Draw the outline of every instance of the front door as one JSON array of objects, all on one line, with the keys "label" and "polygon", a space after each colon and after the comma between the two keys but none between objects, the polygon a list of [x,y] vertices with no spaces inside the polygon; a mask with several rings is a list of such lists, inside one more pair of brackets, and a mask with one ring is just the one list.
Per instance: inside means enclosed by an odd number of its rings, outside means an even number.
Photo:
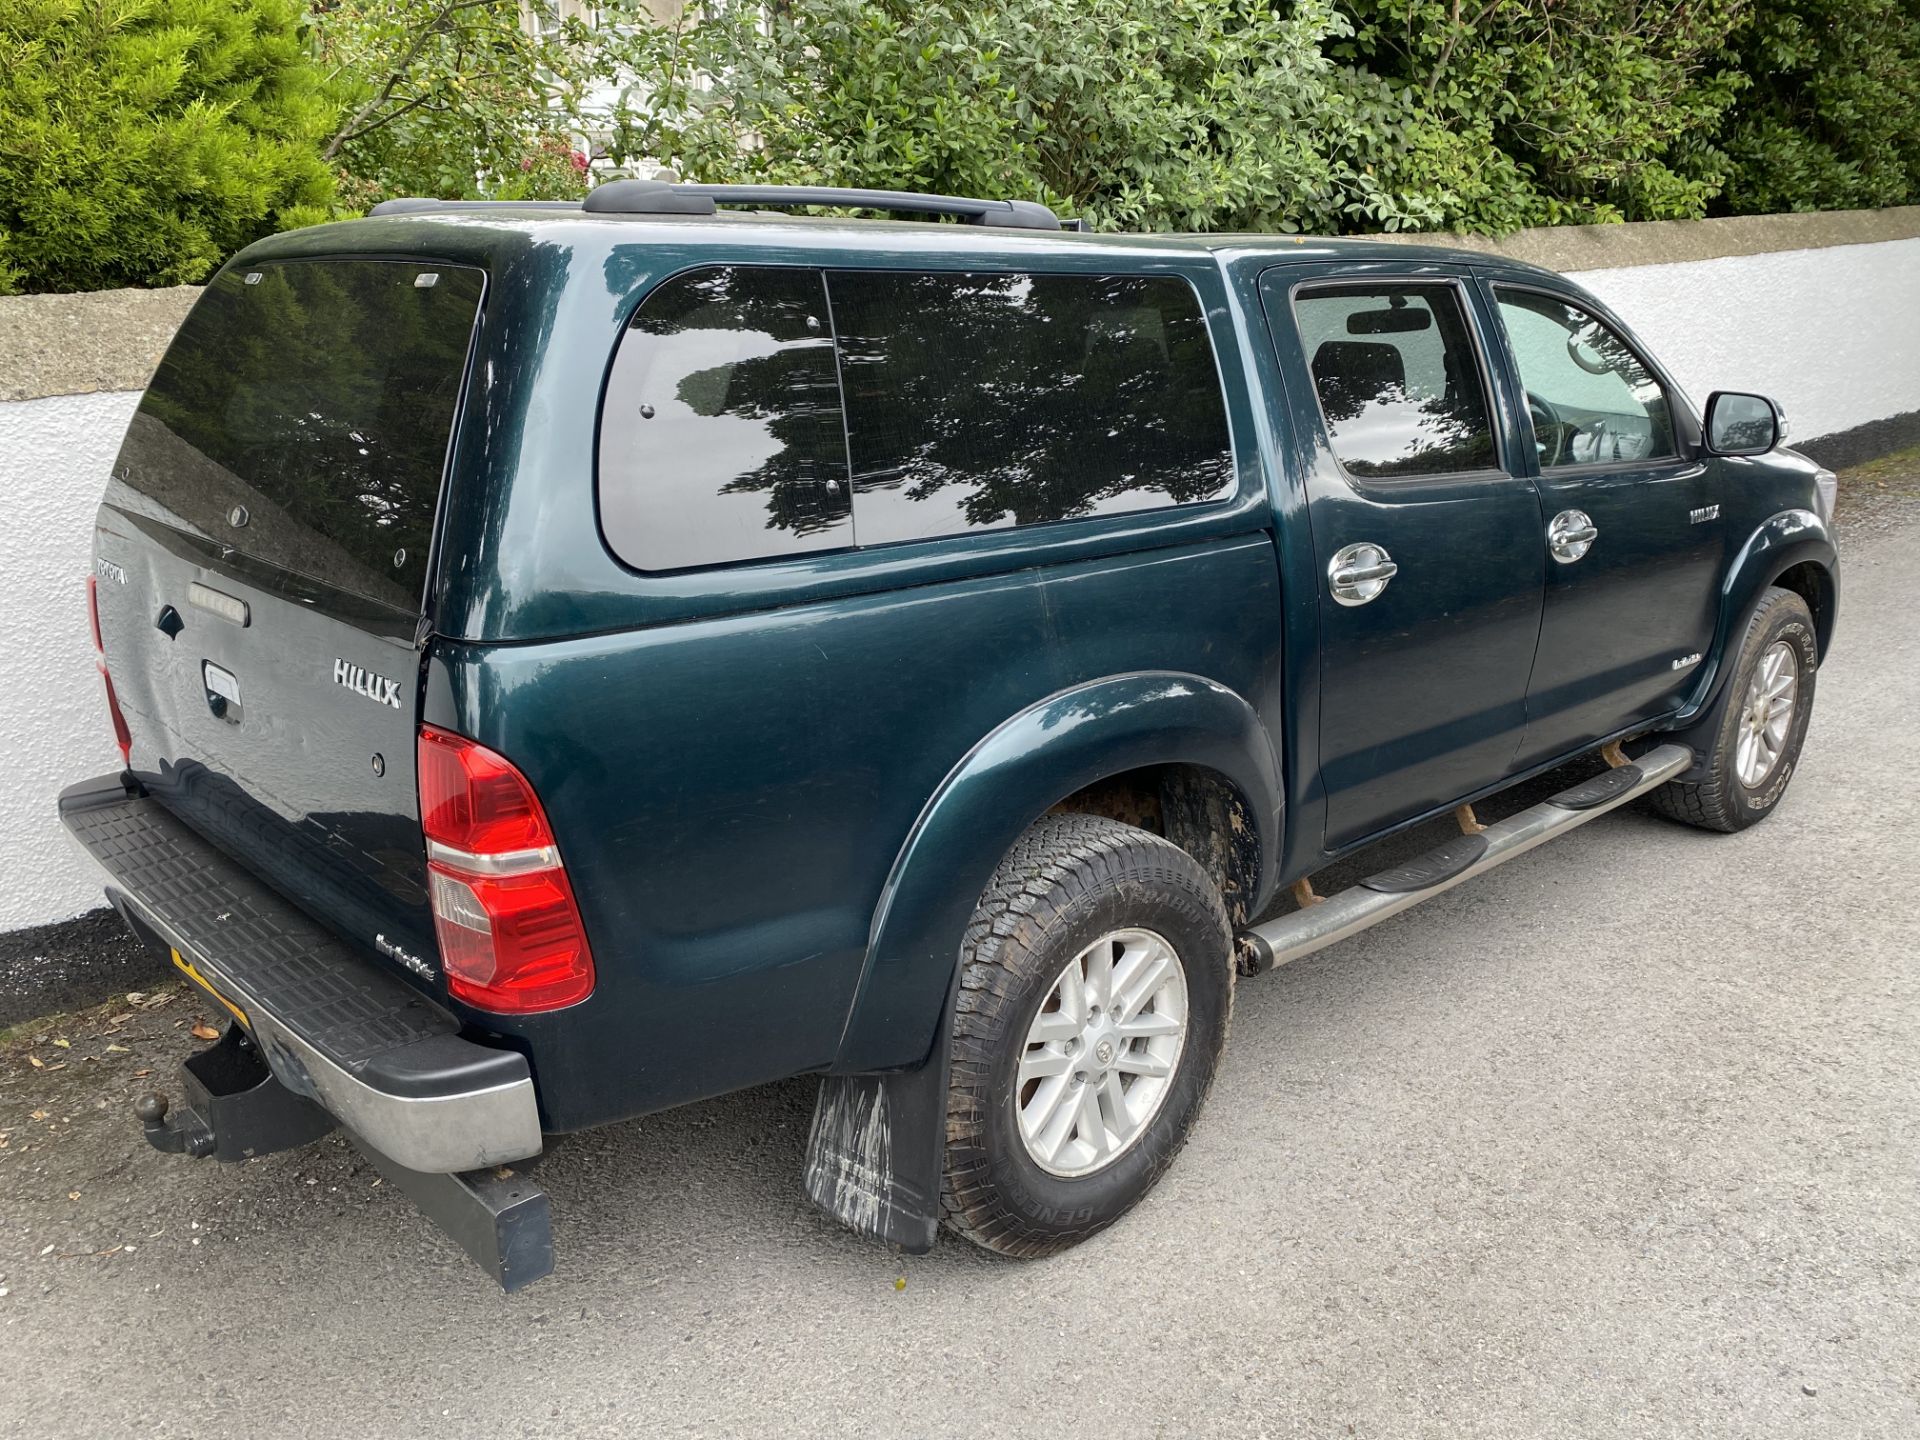
[{"label": "front door", "polygon": [[1693,456],[1694,443],[1668,389],[1616,328],[1553,289],[1495,283],[1487,291],[1500,316],[1524,399],[1540,502],[1540,534],[1547,576],[1544,612],[1519,766],[1542,762],[1678,708],[1689,694],[1718,619],[1718,573],[1723,544],[1716,473]]},{"label": "front door", "polygon": [[1501,779],[1512,764],[1525,724],[1527,683],[1541,619],[1544,562],[1534,487],[1508,464],[1494,378],[1485,360],[1485,314],[1464,266],[1287,264],[1264,272],[1261,287],[1296,437],[1312,437],[1306,480],[1321,634],[1320,759],[1327,806],[1326,849],[1337,849]]}]

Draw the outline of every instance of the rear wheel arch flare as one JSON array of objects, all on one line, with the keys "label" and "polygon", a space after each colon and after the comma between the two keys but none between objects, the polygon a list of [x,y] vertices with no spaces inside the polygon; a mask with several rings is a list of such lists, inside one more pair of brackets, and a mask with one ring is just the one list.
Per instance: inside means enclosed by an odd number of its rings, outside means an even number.
[{"label": "rear wheel arch flare", "polygon": [[1240,797],[1250,814],[1255,872],[1250,906],[1257,906],[1278,849],[1281,797],[1280,765],[1267,731],[1244,697],[1212,680],[1183,672],[1151,671],[1106,677],[1056,693],[1007,719],[961,760],[927,803],[895,860],[873,920],[866,967],[856,993],[835,1069],[857,1071],[923,1062],[949,992],[962,936],[976,902],[1015,840],[1040,818],[1109,778],[1174,768],[1177,783],[1199,774],[1219,775],[1227,790],[1191,785],[1196,800],[1212,795]]}]

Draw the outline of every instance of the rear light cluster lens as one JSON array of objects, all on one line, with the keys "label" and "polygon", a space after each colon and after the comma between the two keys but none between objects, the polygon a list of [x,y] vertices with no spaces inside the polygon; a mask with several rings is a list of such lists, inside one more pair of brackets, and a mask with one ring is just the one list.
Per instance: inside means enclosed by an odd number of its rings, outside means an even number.
[{"label": "rear light cluster lens", "polygon": [[498,1013],[525,1014],[562,1008],[585,999],[594,987],[594,967],[582,920],[544,812],[529,782],[507,759],[475,742],[436,727],[421,726],[418,744],[418,779],[422,824],[427,842],[430,898],[450,993],[474,1007]]},{"label": "rear light cluster lens", "polygon": [[103,681],[116,741],[126,767],[131,768],[131,737],[129,727],[119,704],[106,661],[99,612],[97,578],[89,575],[87,586],[90,627],[97,667]]}]

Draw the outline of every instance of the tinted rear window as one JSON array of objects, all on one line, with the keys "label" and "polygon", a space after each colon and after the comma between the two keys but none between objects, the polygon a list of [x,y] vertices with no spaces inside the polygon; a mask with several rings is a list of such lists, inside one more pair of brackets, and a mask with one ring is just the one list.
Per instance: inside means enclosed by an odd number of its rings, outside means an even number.
[{"label": "tinted rear window", "polygon": [[841,351],[856,530],[860,545],[1192,503],[1219,497],[1232,485],[1232,462],[1220,385],[1198,297],[1178,278],[1063,274],[909,273],[871,270],[831,272],[828,278]]},{"label": "tinted rear window", "polygon": [[637,569],[672,570],[1194,503],[1224,496],[1234,479],[1226,416],[1211,344],[1196,291],[1177,277],[952,273],[725,266],[690,272],[664,282],[640,304],[617,349],[601,413],[598,491],[603,531],[613,551]]},{"label": "tinted rear window", "polygon": [[1487,393],[1458,292],[1451,285],[1389,284],[1378,286],[1338,286],[1300,290],[1293,307],[1334,452],[1348,472],[1357,476],[1387,478],[1464,473],[1494,467],[1497,461]]},{"label": "tinted rear window", "polygon": [[222,272],[196,304],[156,373],[121,451],[121,477],[172,522],[218,537],[244,552],[364,595],[409,608],[420,602],[441,481],[485,277],[475,268],[356,260],[272,263]]},{"label": "tinted rear window", "polygon": [[601,419],[599,491],[602,528],[615,553],[640,570],[666,570],[847,546],[851,541],[844,434],[828,308],[822,276],[817,270],[722,266],[685,274],[663,283],[637,310],[616,355]]}]

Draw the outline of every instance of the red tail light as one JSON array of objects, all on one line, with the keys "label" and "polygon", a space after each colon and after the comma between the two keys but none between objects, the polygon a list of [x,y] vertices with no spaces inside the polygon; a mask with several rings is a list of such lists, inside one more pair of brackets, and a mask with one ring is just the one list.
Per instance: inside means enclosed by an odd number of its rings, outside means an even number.
[{"label": "red tail light", "polygon": [[97,577],[89,575],[87,590],[91,636],[99,672],[103,680],[108,705],[117,743],[123,758],[123,765],[131,767],[131,737],[129,728],[120,706],[106,662],[99,614]]},{"label": "red tail light", "polygon": [[471,740],[431,726],[421,726],[418,742],[418,783],[422,824],[428,847],[430,897],[450,993],[474,1007],[498,1013],[524,1014],[560,1008],[584,1000],[594,988],[594,967],[580,915],[543,809],[525,777],[505,758]]}]

